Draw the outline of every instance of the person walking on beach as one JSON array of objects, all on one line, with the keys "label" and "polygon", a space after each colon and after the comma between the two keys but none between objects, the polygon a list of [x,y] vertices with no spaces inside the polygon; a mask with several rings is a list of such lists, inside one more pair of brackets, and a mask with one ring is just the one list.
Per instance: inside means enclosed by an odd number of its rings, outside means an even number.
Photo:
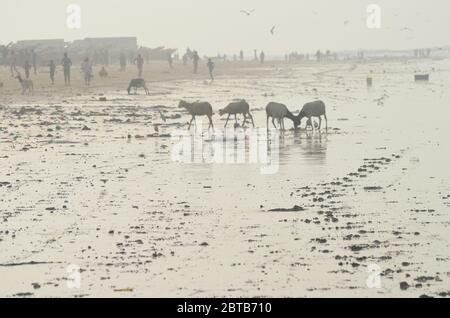
[{"label": "person walking on beach", "polygon": [[242,49],[240,52],[240,61],[243,62],[244,60],[244,53]]},{"label": "person walking on beach", "polygon": [[18,73],[17,72],[17,58],[14,50],[12,50],[10,54],[10,65],[11,77],[14,77],[14,72]]},{"label": "person walking on beach", "polygon": [[213,62],[211,58],[209,58],[207,64],[207,68],[208,66],[209,73],[211,80],[212,83],[214,81],[213,72],[215,67],[215,63]]},{"label": "person walking on beach", "polygon": [[144,61],[144,60],[140,53],[137,58],[135,60],[138,70],[138,77],[141,78],[142,78],[143,69]]},{"label": "person walking on beach", "polygon": [[124,72],[126,69],[127,62],[126,55],[122,52],[120,55],[119,59],[120,67],[120,72]]},{"label": "person walking on beach", "polygon": [[193,64],[194,68],[194,74],[197,74],[198,70],[198,65],[200,58],[197,51],[194,51],[192,55]]},{"label": "person walking on beach", "polygon": [[173,69],[173,58],[171,53],[169,53],[168,56],[168,61],[170,69]]},{"label": "person walking on beach", "polygon": [[52,84],[53,86],[54,84],[54,77],[56,69],[56,66],[53,60],[51,60],[49,65],[50,77]]},{"label": "person walking on beach", "polygon": [[31,67],[30,63],[27,61],[29,60],[27,60],[24,65],[23,67],[25,72],[25,75],[26,79],[29,79],[30,75],[30,71]]},{"label": "person walking on beach", "polygon": [[261,51],[260,56],[260,60],[261,64],[264,64],[265,60],[265,55],[264,51]]},{"label": "person walking on beach", "polygon": [[67,53],[64,53],[64,56],[62,60],[63,72],[64,74],[65,86],[70,86],[70,80],[71,74],[70,74],[72,63],[71,59],[69,58]]},{"label": "person walking on beach", "polygon": [[89,60],[89,58],[86,58],[82,64],[82,70],[84,74],[85,84],[86,86],[90,86],[90,82],[92,77],[92,65]]},{"label": "person walking on beach", "polygon": [[32,51],[32,60],[34,72],[34,75],[37,75],[37,54],[33,48]]}]

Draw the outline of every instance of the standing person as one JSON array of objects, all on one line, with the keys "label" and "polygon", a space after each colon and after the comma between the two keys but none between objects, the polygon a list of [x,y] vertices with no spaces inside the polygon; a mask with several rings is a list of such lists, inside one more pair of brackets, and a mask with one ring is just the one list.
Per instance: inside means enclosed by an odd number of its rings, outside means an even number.
[{"label": "standing person", "polygon": [[173,69],[173,60],[172,55],[170,52],[168,55],[168,61],[170,69]]},{"label": "standing person", "polygon": [[182,58],[183,64],[185,66],[186,66],[188,61],[188,57],[187,54],[184,54]]},{"label": "standing person", "polygon": [[215,63],[213,62],[211,58],[209,58],[207,64],[207,68],[208,66],[209,73],[211,80],[212,83],[214,81],[213,72],[215,67]]},{"label": "standing person", "polygon": [[265,55],[264,51],[261,51],[260,56],[260,60],[261,64],[264,64],[265,60]]},{"label": "standing person", "polygon": [[38,74],[37,73],[37,54],[33,48],[32,50],[32,60],[34,72],[34,75]]},{"label": "standing person", "polygon": [[26,79],[29,79],[30,75],[30,71],[31,67],[30,63],[28,61],[27,59],[23,67],[25,71],[25,75]]},{"label": "standing person", "polygon": [[141,78],[142,78],[142,74],[143,70],[144,60],[141,55],[140,53],[137,58],[135,60],[136,66],[137,64],[138,72],[138,77]]},{"label": "standing person", "polygon": [[56,69],[56,66],[53,60],[51,60],[49,65],[50,77],[52,84],[53,86],[54,84],[54,77]]},{"label": "standing person", "polygon": [[71,78],[70,72],[72,64],[72,62],[67,53],[64,53],[64,56],[62,60],[63,71],[64,73],[65,86],[70,86],[70,76]]},{"label": "standing person", "polygon": [[194,68],[194,74],[197,74],[198,70],[198,63],[200,59],[200,58],[197,51],[194,51],[192,55],[192,57]]},{"label": "standing person", "polygon": [[10,65],[11,77],[14,77],[14,72],[18,73],[17,72],[17,58],[14,50],[12,50],[10,54]]},{"label": "standing person", "polygon": [[125,56],[124,52],[121,52],[119,59],[120,67],[120,71],[123,72],[126,70],[126,66],[127,62],[126,55]]},{"label": "standing person", "polygon": [[240,52],[240,61],[243,62],[244,60],[244,53],[242,49]]},{"label": "standing person", "polygon": [[84,74],[85,84],[86,86],[90,86],[90,83],[92,75],[92,65],[90,62],[88,57],[87,57],[82,64],[82,70]]}]

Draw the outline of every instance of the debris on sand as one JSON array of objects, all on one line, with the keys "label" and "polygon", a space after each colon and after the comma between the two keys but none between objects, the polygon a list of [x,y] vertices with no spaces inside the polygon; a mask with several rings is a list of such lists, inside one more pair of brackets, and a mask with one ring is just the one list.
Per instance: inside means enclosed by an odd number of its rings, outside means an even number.
[{"label": "debris on sand", "polygon": [[29,261],[31,262],[14,263],[0,264],[0,267],[14,267],[18,266],[33,265],[40,265],[57,264],[61,264],[61,262],[43,262]]},{"label": "debris on sand", "polygon": [[296,205],[292,208],[287,208],[289,209],[283,208],[277,208],[269,210],[269,212],[298,212],[305,211],[305,209],[297,205]]},{"label": "debris on sand", "polygon": [[114,292],[132,292],[135,290],[132,288],[124,288],[120,289],[114,289]]},{"label": "debris on sand", "polygon": [[367,186],[363,188],[365,189],[363,190],[370,191],[381,191],[383,188],[379,186]]},{"label": "debris on sand", "polygon": [[421,81],[429,81],[429,74],[416,74],[415,76],[415,80],[416,82]]}]

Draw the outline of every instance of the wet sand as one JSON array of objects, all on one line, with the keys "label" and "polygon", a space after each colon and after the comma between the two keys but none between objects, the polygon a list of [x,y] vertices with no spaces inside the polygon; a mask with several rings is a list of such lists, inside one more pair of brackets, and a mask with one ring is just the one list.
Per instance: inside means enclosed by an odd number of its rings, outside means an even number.
[{"label": "wet sand", "polygon": [[[95,77],[91,88],[83,88],[78,71],[72,88],[49,87],[45,72],[35,79],[35,95],[22,97],[18,83],[8,77],[8,70],[0,69],[0,110],[0,255],[0,296],[13,297],[254,297],[418,297],[422,296],[443,297],[450,295],[450,168],[450,146],[445,141],[449,134],[450,60],[392,60],[365,62],[308,63],[293,65],[276,62],[260,66],[253,63],[218,65],[216,82],[209,85],[205,69],[195,77],[179,64],[173,72],[164,63],[154,63],[145,70],[151,95],[127,96],[125,89],[135,70],[122,74],[111,69],[112,77],[103,81]],[[167,136],[178,127],[185,129],[190,116],[176,108],[180,99],[209,101],[215,109],[214,123],[219,130],[226,122],[218,117],[218,110],[235,98],[244,98],[249,102],[258,127],[265,127],[265,105],[271,101],[283,102],[296,112],[304,103],[320,98],[327,104],[329,132],[287,131],[279,137],[279,168],[276,174],[261,174],[261,164],[185,164],[173,161],[170,154],[177,140]],[[414,83],[414,71],[431,73],[430,83]],[[80,288],[73,288],[70,265],[80,268]],[[365,77],[373,70],[374,86],[367,90]],[[228,139],[225,148],[238,148],[241,144]],[[204,142],[217,142],[205,135]],[[155,124],[162,136],[156,136]],[[164,123],[159,111],[168,119]]]}]

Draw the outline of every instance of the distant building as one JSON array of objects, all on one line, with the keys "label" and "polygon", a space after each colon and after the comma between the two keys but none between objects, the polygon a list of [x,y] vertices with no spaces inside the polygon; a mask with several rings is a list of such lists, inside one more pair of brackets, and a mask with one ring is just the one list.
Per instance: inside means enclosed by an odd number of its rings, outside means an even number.
[{"label": "distant building", "polygon": [[39,40],[26,40],[18,41],[15,45],[15,49],[26,49],[47,50],[49,49],[54,50],[63,50],[65,45],[65,43],[64,39],[41,39]]}]

